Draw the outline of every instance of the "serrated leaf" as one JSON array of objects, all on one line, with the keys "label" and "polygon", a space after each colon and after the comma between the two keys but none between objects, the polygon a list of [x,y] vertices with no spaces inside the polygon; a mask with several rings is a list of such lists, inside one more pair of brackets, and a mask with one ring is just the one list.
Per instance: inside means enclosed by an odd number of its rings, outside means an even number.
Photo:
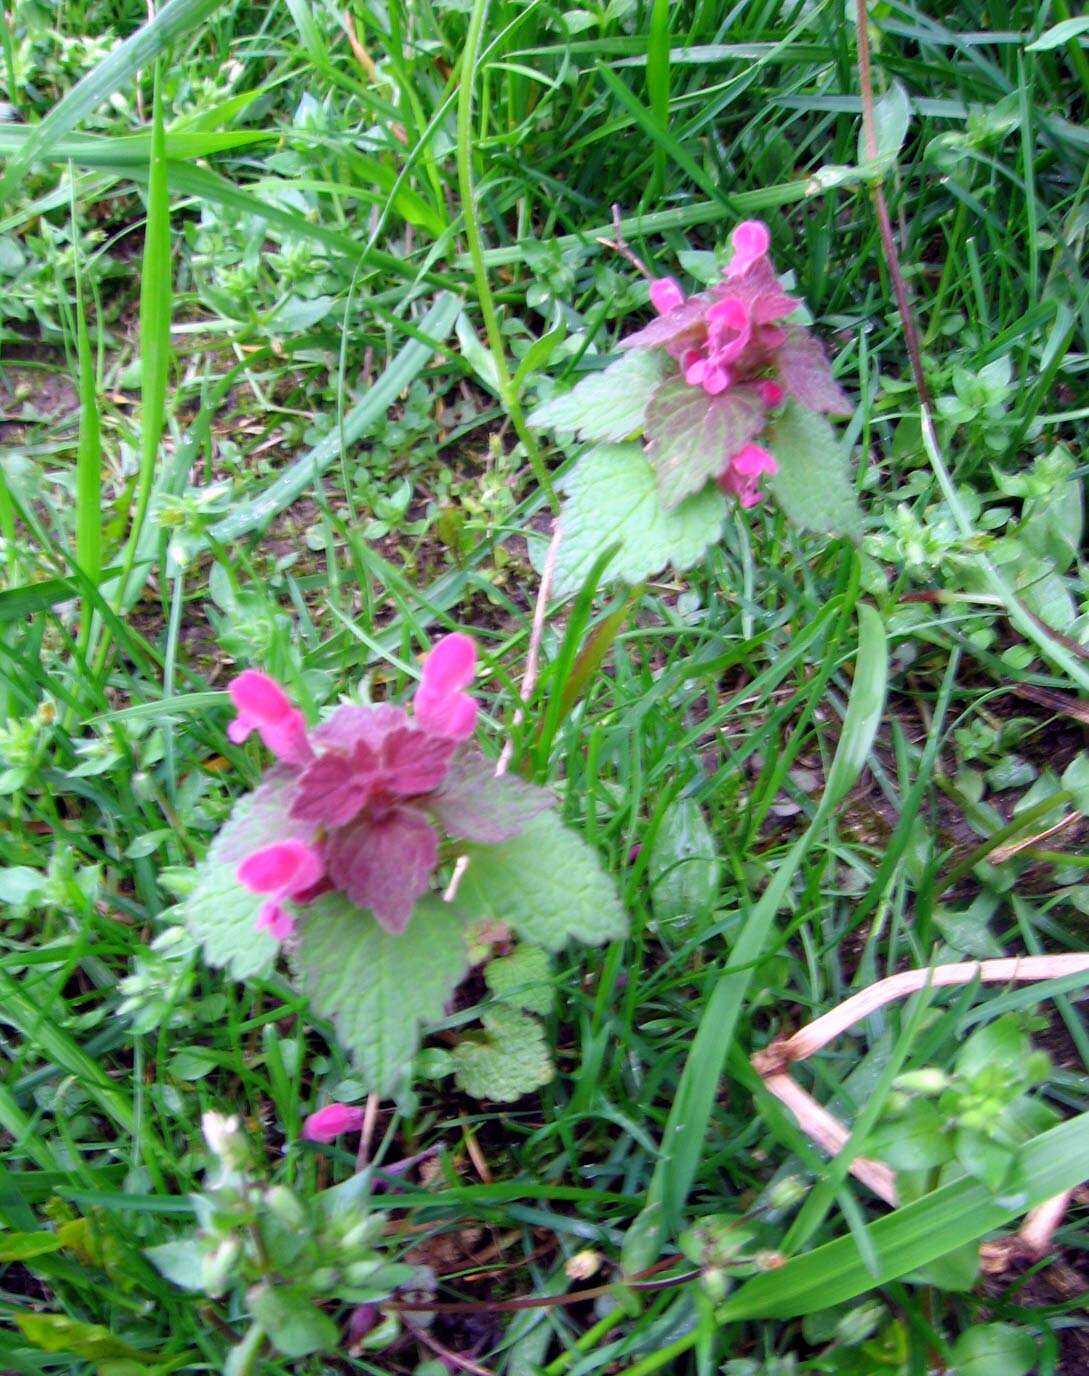
[{"label": "serrated leaf", "polygon": [[483,843],[497,843],[518,834],[533,816],[555,804],[555,798],[550,792],[514,775],[496,775],[494,764],[476,752],[466,751],[456,755],[440,788],[427,799],[426,806],[450,837]]},{"label": "serrated leaf", "polygon": [[462,878],[458,901],[473,919],[488,917],[510,924],[524,940],[556,952],[572,937],[593,945],[625,936],[628,924],[611,878],[606,874],[595,851],[551,811],[535,817],[519,836],[493,847],[469,847],[470,862]]},{"label": "serrated leaf", "polygon": [[592,441],[619,441],[642,429],[647,404],[669,361],[662,351],[634,350],[623,355],[607,367],[580,380],[572,391],[537,406],[527,418],[529,425],[577,435],[580,439]]},{"label": "serrated leaf", "polygon": [[397,936],[383,930],[370,915],[339,893],[323,896],[300,912],[300,939],[292,959],[315,1012],[332,1020],[339,1038],[361,1071],[368,1091],[386,1094],[392,1091],[418,1048],[421,1026],[441,1020],[448,999],[468,967],[461,911],[430,895],[419,900],[406,930]]},{"label": "serrated leaf", "polygon": [[181,917],[195,939],[202,944],[206,961],[214,967],[227,967],[234,978],[241,980],[268,973],[276,958],[280,946],[264,931],[257,930],[255,924],[264,896],[250,892],[237,881],[236,872],[239,862],[261,846],[301,833],[309,835],[313,828],[293,822],[288,815],[289,798],[294,789],[294,777],[272,772],[254,792],[241,798],[209,849],[197,873],[196,885],[180,906]]},{"label": "serrated leaf", "polygon": [[651,900],[656,917],[661,921],[708,913],[718,892],[720,866],[713,839],[698,803],[689,797],[671,803],[662,818],[652,846],[648,870],[651,887]]},{"label": "serrated leaf", "polygon": [[727,510],[726,497],[712,484],[668,512],[660,504],[653,471],[639,444],[598,446],[587,453],[566,481],[567,500],[561,516],[562,532],[553,587],[557,597],[576,592],[603,551],[618,543],[619,548],[603,573],[603,581],[621,580],[632,585],[652,576],[668,565],[684,570],[694,564],[720,536]]},{"label": "serrated leaf", "polygon": [[765,480],[765,485],[791,521],[801,528],[858,539],[860,532],[860,514],[847,460],[831,426],[823,417],[790,400],[779,418],[768,428],[762,441],[774,455],[779,465],[779,472]]},{"label": "serrated leaf", "polygon": [[849,414],[852,409],[849,398],[836,381],[822,343],[805,329],[795,326],[787,326],[785,342],[776,354],[777,376],[787,392],[803,406],[813,411],[839,415]]},{"label": "serrated leaf", "polygon": [[548,953],[540,947],[530,944],[521,944],[510,955],[494,958],[485,966],[484,975],[488,987],[497,998],[513,1007],[545,1015],[551,1010],[554,994]]},{"label": "serrated leaf", "polygon": [[542,1027],[537,1020],[511,1007],[499,1006],[483,1014],[484,1034],[468,1034],[453,1049],[452,1056],[455,1063],[455,1079],[460,1088],[473,1097],[498,1102],[512,1102],[549,1082],[554,1073]]},{"label": "serrated leaf", "polygon": [[716,396],[709,396],[701,387],[689,385],[680,375],[663,381],[651,398],[646,415],[647,452],[656,475],[659,496],[665,510],[672,510],[686,497],[703,489],[708,481],[723,470],[730,459],[762,430],[767,410],[755,386],[734,386]]},{"label": "serrated leaf", "polygon": [[873,112],[876,144],[876,156],[871,159],[868,154],[864,126],[859,130],[857,158],[860,165],[866,171],[884,171],[892,166],[907,136],[911,118],[911,104],[905,88],[899,81],[893,81],[888,89],[875,104]]}]

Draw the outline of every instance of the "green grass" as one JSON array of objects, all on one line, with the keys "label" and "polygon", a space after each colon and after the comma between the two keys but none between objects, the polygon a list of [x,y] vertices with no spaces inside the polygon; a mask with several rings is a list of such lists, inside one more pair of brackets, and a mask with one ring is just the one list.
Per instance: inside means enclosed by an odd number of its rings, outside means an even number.
[{"label": "green grass", "polygon": [[[351,1174],[352,1157],[299,1144],[301,1118],[352,1074],[284,982],[238,985],[183,954],[148,950],[235,796],[256,782],[259,754],[227,743],[225,687],[236,665],[265,667],[314,710],[365,678],[399,692],[416,657],[444,627],[477,629],[490,753],[513,731],[518,759],[553,788],[617,880],[632,922],[627,943],[561,956],[549,1033],[559,1073],[540,1094],[499,1110],[430,1080],[379,1118],[380,1162],[441,1146],[439,1176],[384,1201],[443,1270],[439,1301],[555,1295],[667,1256],[694,1217],[756,1211],[763,1244],[798,1258],[716,1295],[688,1282],[630,1300],[435,1322],[442,1344],[505,1376],[613,1371],[768,1372],[928,1372],[976,1322],[1010,1322],[1034,1337],[1040,1373],[1085,1370],[1085,1209],[1074,1208],[1056,1242],[1064,1267],[1023,1268],[961,1292],[908,1280],[887,1259],[906,1247],[916,1262],[1005,1226],[989,1194],[946,1187],[892,1215],[826,1162],[755,1081],[747,1056],[888,972],[957,955],[1077,950],[1088,940],[1083,819],[997,863],[993,847],[1031,838],[1086,802],[1060,775],[1083,749],[1087,587],[1073,508],[1085,476],[1078,441],[1088,411],[1089,287],[1084,264],[1089,157],[1084,45],[1025,51],[1067,6],[977,5],[879,6],[872,35],[877,92],[900,80],[913,100],[912,125],[886,188],[935,398],[955,398],[986,365],[1009,358],[1009,389],[942,427],[940,453],[928,453],[871,200],[857,176],[815,191],[816,172],[856,161],[860,108],[853,30],[840,3],[635,4],[583,9],[516,3],[350,5],[360,62],[331,3],[168,0],[149,26],[143,0],[14,1],[2,57],[16,119],[0,126],[0,537],[0,1226],[19,1234],[90,1219],[91,1244],[0,1264],[0,1318],[40,1309],[103,1327],[147,1357],[42,1351],[9,1322],[0,1326],[0,1368],[17,1372],[219,1371],[244,1314],[164,1281],[142,1254],[186,1229],[207,1160],[199,1120],[209,1108],[240,1114],[272,1178],[306,1194]],[[545,626],[542,676],[523,725],[514,722],[553,490],[572,460],[526,428],[523,411],[609,353],[646,304],[634,268],[607,247],[615,202],[629,246],[657,272],[682,275],[744,216],[762,216],[858,407],[845,428],[867,521],[864,549],[798,534],[768,502],[685,576],[664,575],[629,603],[614,588],[561,610]],[[1040,995],[988,988],[885,1011],[805,1064],[799,1077],[843,1118],[881,1112],[895,1065],[948,1067],[971,1029]],[[1082,986],[1064,983],[1038,1036],[1054,1058],[1045,1098],[1067,1120],[1089,1109]],[[719,874],[692,912],[669,906],[668,809],[682,798],[699,804]],[[875,1296],[886,1360],[825,1338],[798,1317],[823,1287],[837,1302]],[[253,1354],[252,1371],[409,1371],[435,1354],[409,1336],[393,1349],[326,1361]],[[1084,1128],[1071,1123],[1031,1143],[1026,1198],[1082,1172]],[[792,1175],[807,1182],[803,1207],[771,1208],[768,1187]],[[592,1281],[570,1282],[563,1264],[587,1247],[605,1259]],[[1036,465],[1060,443],[1073,455],[1060,481]]]}]

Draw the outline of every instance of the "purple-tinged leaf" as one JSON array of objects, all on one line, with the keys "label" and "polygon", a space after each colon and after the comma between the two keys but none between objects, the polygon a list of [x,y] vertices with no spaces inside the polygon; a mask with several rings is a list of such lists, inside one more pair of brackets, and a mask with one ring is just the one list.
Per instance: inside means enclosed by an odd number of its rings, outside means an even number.
[{"label": "purple-tinged leaf", "polygon": [[476,752],[462,752],[455,758],[439,791],[426,800],[426,806],[449,836],[479,843],[498,843],[518,835],[535,815],[554,805],[555,799],[551,793],[513,775],[496,776],[493,764]]},{"label": "purple-tinged leaf", "polygon": [[620,341],[618,347],[622,349],[647,348],[658,348],[672,345],[679,348],[690,336],[694,341],[705,334],[705,318],[708,308],[714,303],[715,297],[709,293],[703,293],[688,298],[679,306],[665,315],[655,319],[642,329]]},{"label": "purple-tinged leaf", "polygon": [[292,816],[331,828],[343,826],[352,820],[381,786],[385,776],[378,753],[366,741],[358,740],[350,751],[329,750],[313,761],[302,773],[292,808]]},{"label": "purple-tinged leaf", "polygon": [[454,738],[432,735],[416,729],[399,729],[390,733],[382,745],[382,760],[387,773],[386,788],[398,797],[412,797],[427,793],[438,787],[445,777],[457,744]]},{"label": "purple-tinged leaf", "polygon": [[646,417],[647,454],[656,475],[658,492],[664,510],[670,511],[688,496],[699,491],[727,465],[728,461],[763,429],[767,412],[756,386],[740,385],[713,396],[677,377],[661,383],[648,405]]},{"label": "purple-tinged leaf", "polygon": [[335,887],[362,907],[369,909],[382,927],[394,935],[403,932],[411,916],[415,900],[427,890],[438,859],[438,837],[425,817],[413,808],[395,807],[378,819],[364,817],[352,826],[340,829],[328,839],[325,856],[327,872]]},{"label": "purple-tinged leaf", "polygon": [[394,729],[408,726],[408,715],[403,709],[387,704],[369,706],[342,705],[311,733],[312,740],[319,746],[348,751],[360,740],[377,749],[386,736]]},{"label": "purple-tinged leaf", "polygon": [[849,414],[852,409],[850,399],[835,380],[822,343],[802,327],[787,327],[787,339],[775,354],[778,376],[785,390],[807,409],[818,412],[838,415]]}]

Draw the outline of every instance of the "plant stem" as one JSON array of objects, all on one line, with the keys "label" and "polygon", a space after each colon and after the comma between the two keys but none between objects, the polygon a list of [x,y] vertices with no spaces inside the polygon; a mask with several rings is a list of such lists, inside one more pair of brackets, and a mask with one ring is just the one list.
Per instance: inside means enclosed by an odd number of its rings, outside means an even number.
[{"label": "plant stem", "polygon": [[466,236],[480,308],[496,370],[500,398],[526,451],[538,483],[546,495],[553,513],[558,513],[558,503],[553,485],[536,441],[527,428],[520,401],[515,391],[507,362],[500,324],[488,278],[476,201],[472,164],[473,129],[472,124],[474,78],[479,57],[484,23],[489,7],[489,0],[474,0],[461,61],[461,78],[457,108],[457,169]]}]

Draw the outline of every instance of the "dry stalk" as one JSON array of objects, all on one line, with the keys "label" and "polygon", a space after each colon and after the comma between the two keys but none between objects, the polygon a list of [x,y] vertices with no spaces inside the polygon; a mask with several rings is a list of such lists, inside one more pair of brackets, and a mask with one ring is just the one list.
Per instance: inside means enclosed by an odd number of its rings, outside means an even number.
[{"label": "dry stalk", "polygon": [[[788,1067],[815,1054],[844,1032],[889,1003],[927,989],[983,983],[1036,982],[1089,971],[1089,952],[1053,956],[1019,957],[956,963],[902,972],[871,985],[787,1038],[778,1040],[751,1059],[767,1090],[788,1108],[806,1135],[829,1156],[836,1157],[849,1141],[850,1130],[818,1102],[787,1073]],[[1037,1260],[1046,1254],[1073,1192],[1067,1192],[1041,1204],[1027,1214],[1018,1235],[982,1245],[981,1258],[984,1269],[994,1272],[1003,1270],[1015,1259]],[[886,1166],[863,1156],[851,1161],[849,1171],[891,1207],[898,1206],[895,1174]]]}]

